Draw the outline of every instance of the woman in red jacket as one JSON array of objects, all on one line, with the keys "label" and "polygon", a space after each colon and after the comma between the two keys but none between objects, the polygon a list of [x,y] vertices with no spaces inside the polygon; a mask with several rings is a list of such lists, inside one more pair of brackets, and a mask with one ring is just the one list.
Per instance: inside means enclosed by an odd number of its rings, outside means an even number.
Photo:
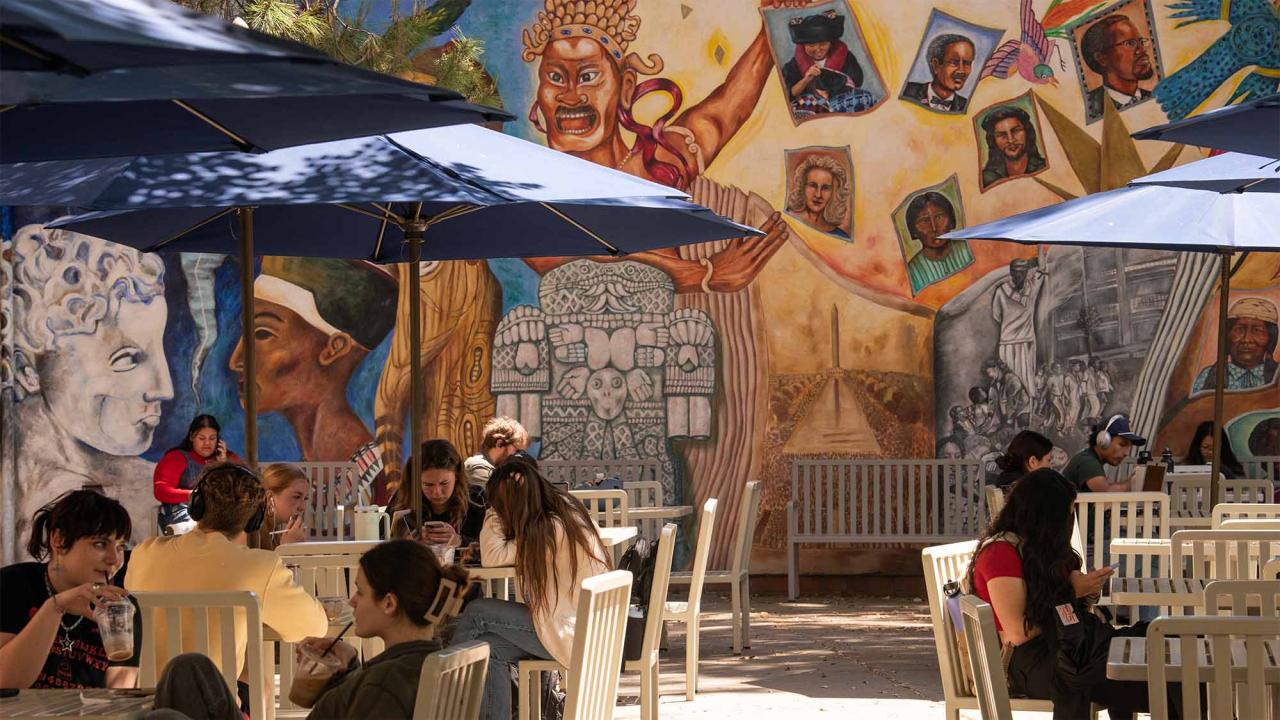
[{"label": "woman in red jacket", "polygon": [[208,463],[241,462],[240,458],[227,450],[225,443],[220,438],[220,427],[214,416],[203,414],[195,417],[189,427],[185,440],[178,446],[166,452],[157,465],[153,477],[155,499],[161,503],[159,514],[159,527],[163,533],[168,534],[170,525],[191,521],[187,507],[191,490],[195,488],[199,475]]}]

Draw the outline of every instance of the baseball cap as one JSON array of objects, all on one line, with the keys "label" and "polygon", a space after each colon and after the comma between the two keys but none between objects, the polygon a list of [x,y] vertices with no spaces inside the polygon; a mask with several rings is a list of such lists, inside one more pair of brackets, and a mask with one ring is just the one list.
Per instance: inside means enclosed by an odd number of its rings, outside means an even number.
[{"label": "baseball cap", "polygon": [[1133,432],[1130,426],[1129,419],[1124,415],[1116,415],[1108,423],[1105,429],[1112,437],[1121,437],[1129,441],[1136,446],[1143,446],[1147,442],[1145,438]]}]

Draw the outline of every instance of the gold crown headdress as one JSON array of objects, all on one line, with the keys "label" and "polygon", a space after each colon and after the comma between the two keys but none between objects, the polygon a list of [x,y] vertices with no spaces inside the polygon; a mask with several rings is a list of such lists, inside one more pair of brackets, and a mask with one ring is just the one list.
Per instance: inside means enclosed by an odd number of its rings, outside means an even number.
[{"label": "gold crown headdress", "polygon": [[524,46],[522,58],[526,63],[543,54],[548,43],[561,38],[587,37],[596,40],[616,63],[622,64],[628,44],[635,39],[640,23],[640,18],[632,14],[637,0],[544,0],[545,11],[539,11],[535,23],[521,34]]}]

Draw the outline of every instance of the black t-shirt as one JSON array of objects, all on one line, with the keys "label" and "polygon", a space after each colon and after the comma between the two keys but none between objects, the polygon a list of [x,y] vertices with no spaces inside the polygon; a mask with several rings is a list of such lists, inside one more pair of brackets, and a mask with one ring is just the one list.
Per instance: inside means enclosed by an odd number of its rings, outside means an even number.
[{"label": "black t-shirt", "polygon": [[[93,619],[69,613],[64,615],[43,667],[31,688],[71,688],[106,687],[106,671],[109,666],[137,667],[140,653],[141,619],[135,610],[134,627],[134,653],[131,659],[118,662],[109,662],[103,647],[97,623]],[[37,562],[26,562],[0,568],[0,632],[18,635],[50,596],[45,582],[46,564]],[[69,651],[64,649],[64,640],[69,636],[73,644]],[[69,632],[64,629],[75,624]]]}]

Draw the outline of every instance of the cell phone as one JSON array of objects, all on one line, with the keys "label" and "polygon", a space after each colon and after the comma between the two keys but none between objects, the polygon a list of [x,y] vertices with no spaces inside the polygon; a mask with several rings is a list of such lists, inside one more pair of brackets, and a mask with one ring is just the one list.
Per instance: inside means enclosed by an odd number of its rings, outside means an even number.
[{"label": "cell phone", "polygon": [[427,521],[424,525],[425,528],[430,531],[441,529],[449,527],[448,523],[440,521]]}]

